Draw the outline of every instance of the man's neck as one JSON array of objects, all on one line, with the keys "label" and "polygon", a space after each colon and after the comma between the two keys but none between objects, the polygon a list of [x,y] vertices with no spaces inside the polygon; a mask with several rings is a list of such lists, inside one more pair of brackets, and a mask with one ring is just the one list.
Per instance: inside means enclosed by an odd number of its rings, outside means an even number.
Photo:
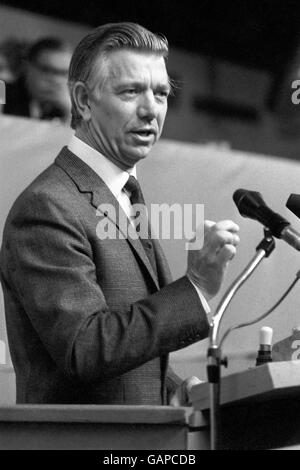
[{"label": "man's neck", "polygon": [[75,136],[81,140],[86,144],[95,150],[103,155],[106,159],[110,161],[121,170],[124,171],[131,173],[133,168],[136,166],[130,167],[128,167],[121,162],[118,158],[114,157],[110,154],[107,154],[104,149],[100,149],[99,147],[93,138],[88,131],[88,128],[87,130],[79,126],[75,131]]}]

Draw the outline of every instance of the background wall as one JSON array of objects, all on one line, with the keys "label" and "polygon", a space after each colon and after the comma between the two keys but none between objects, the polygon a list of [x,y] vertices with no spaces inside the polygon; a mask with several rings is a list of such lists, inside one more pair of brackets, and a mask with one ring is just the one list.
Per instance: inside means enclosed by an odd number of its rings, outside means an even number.
[{"label": "background wall", "polygon": [[[300,163],[270,156],[253,154],[223,149],[211,145],[191,144],[164,139],[160,141],[147,159],[139,164],[138,173],[148,203],[204,203],[205,218],[212,220],[231,218],[240,225],[241,242],[237,256],[232,263],[222,291],[211,303],[213,312],[226,289],[254,255],[256,247],[263,237],[263,229],[257,222],[241,218],[232,200],[232,193],[239,187],[260,191],[269,205],[276,211],[285,216],[300,230],[300,221],[285,208],[285,203],[291,192],[300,193]],[[67,143],[72,133],[70,129],[51,123],[32,120],[10,118],[2,116],[0,120],[0,186],[1,190],[0,207],[0,232],[11,204],[24,187],[43,169],[52,162],[62,146]],[[292,281],[299,268],[299,254],[279,239],[273,254],[266,260],[233,300],[228,310],[222,328],[223,332],[228,326],[253,318],[267,310],[279,297]],[[274,328],[274,342],[289,336],[293,327],[300,325],[300,303],[299,286],[296,286],[284,303],[264,322],[232,333],[225,343],[224,353],[229,355],[229,368],[223,372],[228,373],[254,365],[260,326],[267,325]],[[193,374],[205,379],[207,340],[171,354],[171,361],[179,374],[183,377]],[[2,301],[1,296],[0,319],[0,339],[5,346],[5,359],[0,367],[0,402],[14,403],[14,378],[8,351]],[[185,272],[186,264],[185,240],[161,240],[174,276],[179,277]]]},{"label": "background wall", "polygon": [[0,5],[0,41],[8,37],[15,37],[30,41],[34,41],[42,37],[50,35],[61,37],[69,41],[75,45],[86,33],[90,28],[85,26],[55,19],[50,18],[42,15],[28,12],[24,10]]},{"label": "background wall", "polygon": [[[293,105],[291,110],[284,114],[284,123],[279,115],[269,113],[266,104],[271,85],[271,77],[267,72],[246,67],[177,49],[170,44],[170,55],[168,61],[169,75],[177,81],[177,87],[174,99],[170,99],[168,118],[165,125],[163,136],[168,139],[199,143],[213,142],[223,147],[298,159],[300,144],[300,106]],[[25,11],[0,5],[0,41],[11,36],[33,41],[41,37],[52,35],[67,39],[74,45],[91,29],[85,25],[61,21]],[[220,99],[235,105],[240,105],[254,109],[257,113],[257,119],[243,120],[233,116],[216,116],[199,109],[194,103],[199,97]],[[291,80],[289,78],[285,84],[285,101],[289,101]],[[289,125],[293,120],[293,133],[288,133]],[[101,15],[99,15],[99,26],[102,22]]]}]

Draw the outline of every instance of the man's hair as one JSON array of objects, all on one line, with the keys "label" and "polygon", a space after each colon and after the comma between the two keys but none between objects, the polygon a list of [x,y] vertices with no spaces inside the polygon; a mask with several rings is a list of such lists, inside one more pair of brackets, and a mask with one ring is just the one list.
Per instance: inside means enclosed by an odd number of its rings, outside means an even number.
[{"label": "man's hair", "polygon": [[81,40],[74,51],[69,68],[69,87],[72,105],[71,114],[72,112],[71,126],[74,130],[81,120],[81,116],[77,109],[76,104],[73,99],[72,92],[74,84],[78,81],[85,83],[89,83],[96,72],[95,62],[101,57],[104,61],[111,51],[121,49],[131,49],[143,52],[150,52],[162,55],[165,59],[168,55],[168,41],[162,34],[155,34],[138,24],[129,22],[120,22],[118,23],[109,23],[101,26],[95,29]]},{"label": "man's hair", "polygon": [[41,39],[40,39],[32,44],[28,52],[27,59],[29,63],[36,63],[41,53],[45,51],[64,52],[66,51],[71,52],[72,48],[70,44],[63,40],[58,38],[50,37],[46,37]]}]

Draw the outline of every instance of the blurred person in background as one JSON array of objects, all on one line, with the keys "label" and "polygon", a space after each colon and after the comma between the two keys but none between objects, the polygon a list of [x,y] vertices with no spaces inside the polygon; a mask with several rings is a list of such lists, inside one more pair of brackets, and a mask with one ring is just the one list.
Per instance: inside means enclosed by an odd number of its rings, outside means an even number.
[{"label": "blurred person in background", "polygon": [[[23,73],[25,60],[28,44],[24,41],[19,39],[13,38],[8,38],[0,43],[0,81],[5,82],[5,87],[10,86],[11,83],[15,83],[20,77]],[[2,113],[4,106],[1,99],[0,108],[0,113]]]},{"label": "blurred person in background", "polygon": [[27,51],[29,45],[23,40],[12,38],[8,38],[1,43],[0,44],[0,80],[4,80],[6,84],[15,82],[22,74],[24,70],[24,64]]},{"label": "blurred person in background", "polygon": [[6,88],[6,103],[3,110],[4,114],[7,114],[49,120],[57,118],[64,122],[68,122],[70,118],[70,114],[71,104],[67,86],[68,70],[72,54],[72,50],[70,45],[60,39],[50,37],[41,39],[34,43],[28,51],[27,60],[24,76],[21,76],[15,83],[9,84]]}]

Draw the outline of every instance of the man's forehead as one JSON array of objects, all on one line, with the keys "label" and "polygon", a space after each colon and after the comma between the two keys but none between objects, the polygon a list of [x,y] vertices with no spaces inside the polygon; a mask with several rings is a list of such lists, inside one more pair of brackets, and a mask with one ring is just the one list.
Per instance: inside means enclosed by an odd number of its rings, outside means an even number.
[{"label": "man's forehead", "polygon": [[149,74],[153,75],[161,80],[168,80],[168,76],[164,58],[162,54],[154,53],[151,51],[144,51],[124,49],[119,49],[108,54],[105,61],[105,73],[107,78],[116,79],[140,79],[145,78],[144,76]]}]

